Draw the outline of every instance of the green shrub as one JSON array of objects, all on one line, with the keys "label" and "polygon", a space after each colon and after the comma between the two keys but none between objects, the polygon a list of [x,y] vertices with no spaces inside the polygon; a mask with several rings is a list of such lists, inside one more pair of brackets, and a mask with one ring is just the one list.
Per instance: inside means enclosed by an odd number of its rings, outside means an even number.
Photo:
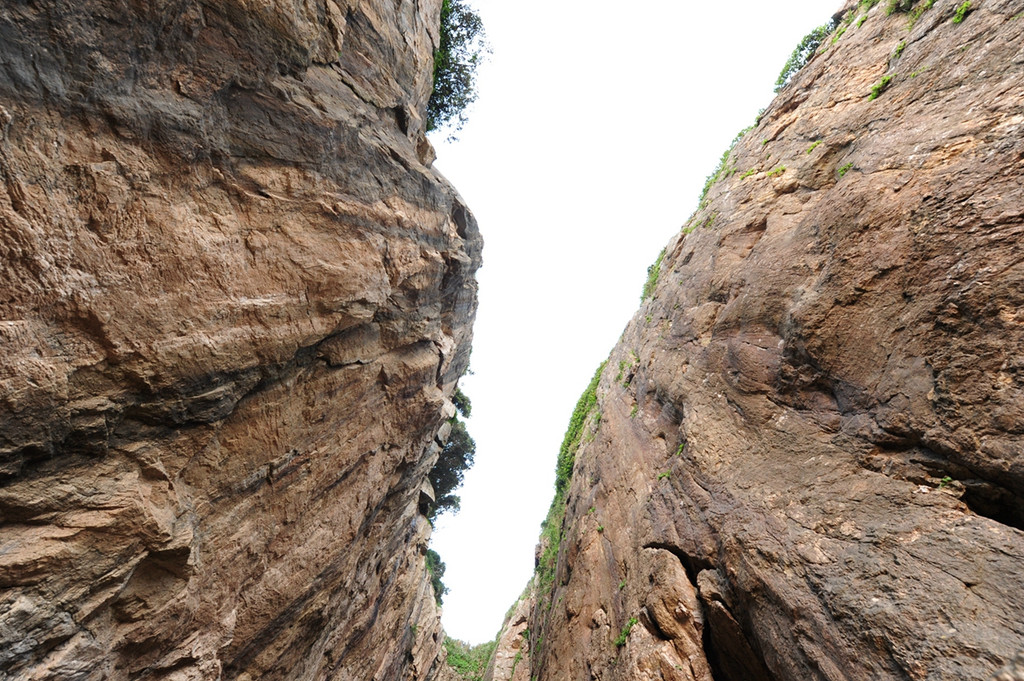
[{"label": "green shrub", "polygon": [[816,140],[806,151],[806,153],[809,154],[822,143],[822,140]]},{"label": "green shrub", "polygon": [[778,176],[782,174],[786,171],[786,166],[780,165],[768,172],[766,175],[768,177]]},{"label": "green shrub", "polygon": [[615,639],[614,644],[617,647],[621,647],[625,645],[632,627],[638,623],[638,619],[635,617],[631,617],[624,626],[618,638]]},{"label": "green shrub", "polygon": [[890,59],[892,61],[899,59],[907,45],[906,41],[901,41],[897,46],[894,51]]},{"label": "green shrub", "polygon": [[434,54],[433,90],[427,106],[427,131],[448,127],[453,131],[460,130],[467,120],[465,109],[477,99],[476,80],[476,71],[483,54],[488,50],[483,24],[478,14],[462,0],[443,0],[439,25],[440,43]]},{"label": "green shrub", "polygon": [[438,605],[441,605],[443,601],[443,596],[449,592],[448,588],[444,585],[442,579],[446,569],[445,565],[436,551],[428,549],[426,553],[426,566],[434,592],[435,600]]},{"label": "green shrub", "polygon": [[648,277],[643,288],[641,300],[642,302],[652,295],[660,275],[661,264],[665,254],[665,249],[662,250],[656,260],[647,270]]},{"label": "green shrub", "polygon": [[872,87],[871,93],[868,97],[869,101],[873,100],[879,97],[881,93],[885,91],[889,86],[893,78],[893,75],[885,75],[878,83]]},{"label": "green shrub", "polygon": [[917,5],[911,12],[907,28],[911,30],[922,14],[934,5],[935,0],[926,0],[926,1]]},{"label": "green shrub", "polygon": [[487,667],[497,645],[497,639],[476,646],[472,646],[446,636],[444,644],[448,653],[447,664],[463,679],[467,681],[482,681]]},{"label": "green shrub", "polygon": [[821,44],[838,26],[834,21],[815,28],[800,41],[785,64],[775,84],[775,91],[779,92],[811,59]]},{"label": "green shrub", "polygon": [[454,405],[458,413],[464,418],[468,418],[471,416],[472,406],[470,399],[457,387],[452,399]]},{"label": "green shrub", "polygon": [[953,23],[957,24],[961,23],[971,10],[971,2],[968,0],[957,7],[956,13],[953,18]]},{"label": "green shrub", "polygon": [[838,168],[838,174],[840,178],[844,177],[847,172],[853,167],[853,163],[849,162]]}]

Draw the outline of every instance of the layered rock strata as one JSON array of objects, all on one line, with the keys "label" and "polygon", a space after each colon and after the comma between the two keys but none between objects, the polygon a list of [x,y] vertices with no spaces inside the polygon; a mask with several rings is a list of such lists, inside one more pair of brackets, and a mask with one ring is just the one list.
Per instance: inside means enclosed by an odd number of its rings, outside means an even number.
[{"label": "layered rock strata", "polygon": [[718,681],[985,679],[995,674],[1024,649],[1024,316],[1024,5],[1006,0],[966,3],[942,0],[916,3],[845,3],[839,28],[732,150],[700,209],[664,252],[655,285],[609,358],[576,455],[553,586],[540,592],[530,625],[531,674],[542,681],[577,679],[666,679]]},{"label": "layered rock strata", "polygon": [[0,679],[424,679],[432,671],[443,637],[422,559],[429,525],[420,513],[421,485],[443,439],[454,383],[467,367],[481,244],[474,220],[456,193],[434,169],[421,114],[429,95],[440,0],[284,2],[279,0],[134,2],[8,2],[0,14],[0,600]]}]

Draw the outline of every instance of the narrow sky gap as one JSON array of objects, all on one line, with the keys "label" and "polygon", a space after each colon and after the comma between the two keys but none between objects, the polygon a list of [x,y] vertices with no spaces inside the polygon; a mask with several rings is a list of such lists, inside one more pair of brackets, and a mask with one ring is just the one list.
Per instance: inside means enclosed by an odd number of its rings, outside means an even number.
[{"label": "narrow sky gap", "polygon": [[431,542],[447,565],[443,623],[449,635],[477,644],[492,638],[531,575],[539,527],[552,497],[557,451],[576,400],[638,306],[647,268],[694,209],[702,186],[732,139],[771,101],[774,82],[794,46],[811,29],[828,21],[841,3],[803,0],[782,4],[742,1],[720,4],[651,0],[635,7],[570,0],[542,1],[472,0],[484,21],[493,53],[480,70],[479,97],[456,143],[435,136],[438,169],[454,183],[477,217],[486,243],[470,376],[460,383],[474,405],[468,428],[478,444],[475,468],[467,472],[459,515],[441,517]]}]

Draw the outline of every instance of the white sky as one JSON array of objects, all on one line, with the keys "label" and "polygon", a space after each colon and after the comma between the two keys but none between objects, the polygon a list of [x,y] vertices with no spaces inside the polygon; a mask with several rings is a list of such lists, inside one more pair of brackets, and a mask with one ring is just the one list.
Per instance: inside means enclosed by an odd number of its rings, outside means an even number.
[{"label": "white sky", "polygon": [[556,455],[575,402],[637,308],[647,268],[692,211],[704,182],[733,138],[771,101],[774,82],[797,41],[839,8],[840,0],[694,2],[679,0],[643,0],[629,4],[575,0],[471,0],[484,22],[493,53],[479,72],[479,98],[455,144],[433,139],[439,156],[435,166],[453,182],[476,215],[485,240],[484,265],[479,274],[480,298],[471,367],[474,372],[460,383],[474,405],[468,428],[477,443],[476,466],[466,474],[460,514],[441,518],[431,542],[447,565],[443,623],[448,635],[475,643],[491,640],[532,574],[539,527],[552,498]]}]

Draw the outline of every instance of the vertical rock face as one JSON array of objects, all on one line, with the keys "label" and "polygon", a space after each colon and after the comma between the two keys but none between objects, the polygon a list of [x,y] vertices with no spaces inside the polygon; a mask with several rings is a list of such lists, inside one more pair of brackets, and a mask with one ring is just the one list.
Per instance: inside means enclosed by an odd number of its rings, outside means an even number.
[{"label": "vertical rock face", "polygon": [[284,0],[8,2],[0,14],[0,578],[0,679],[425,679],[441,647],[439,618],[424,571],[422,549],[430,528],[418,510],[421,483],[436,457],[455,382],[467,367],[481,244],[473,217],[447,182],[433,170],[420,116],[430,91],[439,0],[289,2]]},{"label": "vertical rock face", "polygon": [[958,2],[939,0],[887,14],[885,4],[848,2],[839,16],[848,18],[736,146],[693,220],[666,248],[656,285],[609,358],[576,456],[554,585],[540,597],[531,628],[532,673],[540,679],[689,679],[707,681],[818,679],[985,679],[1010,663],[1024,646],[1024,372],[1024,249],[1024,6],[1010,1]]}]

